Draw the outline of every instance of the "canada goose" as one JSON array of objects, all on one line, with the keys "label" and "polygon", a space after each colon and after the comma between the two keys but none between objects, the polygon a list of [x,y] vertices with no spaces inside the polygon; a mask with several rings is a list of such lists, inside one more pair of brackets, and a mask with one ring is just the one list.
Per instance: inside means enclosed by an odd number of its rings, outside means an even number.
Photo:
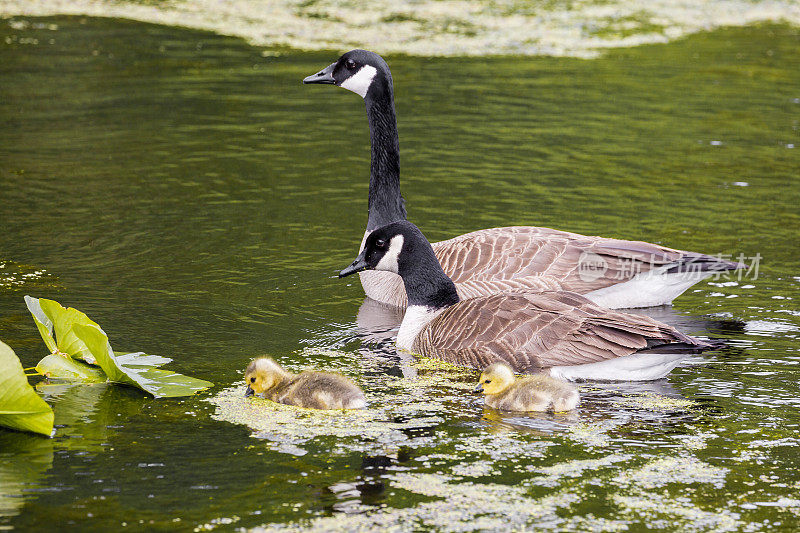
[{"label": "canada goose", "polygon": [[461,300],[455,286],[442,269],[430,244],[414,224],[402,220],[377,229],[368,235],[363,250],[352,264],[339,273],[341,278],[367,269],[394,272],[402,278],[409,301],[397,338],[397,347],[421,355],[475,368],[483,368],[491,363],[504,362],[517,372],[535,373],[547,372],[554,377],[571,380],[588,379],[618,381],[659,379],[673,369],[688,352],[698,352],[712,345],[683,334],[671,327],[646,317],[604,309],[577,293],[564,291],[517,291]]},{"label": "canada goose", "polygon": [[[697,282],[718,272],[740,268],[744,265],[701,254],[676,250],[644,242],[585,236],[542,227],[518,226],[480,230],[433,244],[435,253],[445,272],[454,282],[460,298],[483,296],[510,290],[568,290],[582,294],[597,304],[611,308],[643,307],[667,304]],[[394,105],[392,77],[387,63],[377,54],[363,50],[352,50],[321,71],[304,79],[305,84],[333,84],[354,92],[364,98],[371,136],[371,164],[366,234],[388,223],[407,219],[399,183],[399,143]],[[359,275],[366,295],[378,301],[405,308],[407,301],[400,278],[389,272],[364,272]]]},{"label": "canada goose", "polygon": [[572,410],[576,408],[579,402],[579,393],[575,387],[565,382],[543,374],[536,374],[516,380],[513,371],[509,366],[503,363],[493,363],[484,369],[480,376],[475,392],[486,394],[485,405],[497,409],[511,411],[551,411],[559,412]]},{"label": "canada goose", "polygon": [[296,375],[287,371],[271,358],[263,357],[254,360],[248,366],[245,373],[245,381],[247,385],[245,396],[263,393],[265,398],[279,403],[301,407],[317,409],[359,409],[367,406],[363,393],[359,387],[344,376],[325,372],[305,371]]}]

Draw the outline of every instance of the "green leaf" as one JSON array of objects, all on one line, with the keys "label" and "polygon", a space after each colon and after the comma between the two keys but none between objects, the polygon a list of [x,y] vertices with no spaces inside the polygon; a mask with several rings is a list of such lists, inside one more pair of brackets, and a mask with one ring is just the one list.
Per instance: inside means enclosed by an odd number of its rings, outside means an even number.
[{"label": "green leaf", "polygon": [[86,346],[73,332],[73,325],[78,324],[99,326],[86,315],[74,308],[65,308],[55,301],[42,298],[38,299],[25,295],[25,302],[32,315],[41,335],[51,352],[57,351],[75,358],[80,358],[90,364],[95,364],[94,358]]},{"label": "green leaf", "polygon": [[[73,308],[66,308],[52,300],[32,298],[26,295],[25,300],[43,339],[53,353],[41,360],[36,370],[49,377],[67,378],[93,382],[102,381],[107,377],[109,381],[130,385],[146,391],[156,397],[169,397],[186,396],[211,387],[213,383],[156,368],[171,361],[171,359],[139,352],[115,355],[108,342],[108,337],[100,327],[83,313]],[[105,375],[99,371],[64,356],[82,359],[89,363],[99,365]]]},{"label": "green leaf", "polygon": [[24,298],[26,304],[33,317],[35,323],[44,341],[51,353],[58,351],[57,344],[53,335],[53,323],[47,316],[42,309],[39,302],[39,299],[26,295]]},{"label": "green leaf", "polygon": [[28,431],[49,436],[52,434],[54,414],[50,406],[39,397],[33,388],[29,385],[21,364],[18,358],[11,348],[0,340],[0,425],[23,431]]},{"label": "green leaf", "polygon": [[77,380],[94,383],[107,382],[107,377],[104,372],[95,366],[91,366],[58,353],[53,353],[40,360],[36,367],[36,371],[40,374],[48,378],[55,378]]},{"label": "green leaf", "polygon": [[130,353],[115,357],[107,336],[97,325],[73,324],[73,330],[75,334],[88,348],[110,381],[131,385],[147,392],[158,398],[187,396],[211,387],[213,383],[165,370],[155,367],[169,361],[169,359],[140,353]]}]

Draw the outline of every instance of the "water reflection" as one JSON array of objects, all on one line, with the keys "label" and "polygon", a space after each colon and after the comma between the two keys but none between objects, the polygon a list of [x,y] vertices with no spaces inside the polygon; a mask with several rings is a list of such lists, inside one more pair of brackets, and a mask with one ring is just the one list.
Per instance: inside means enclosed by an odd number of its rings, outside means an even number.
[{"label": "water reflection", "polygon": [[40,436],[0,429],[0,529],[5,529],[8,519],[18,514],[31,496],[48,485],[46,474],[52,467],[54,454],[54,444],[52,439],[45,438]]},{"label": "water reflection", "polygon": [[363,343],[369,346],[380,348],[394,339],[404,316],[405,310],[379,302],[367,297],[360,306],[356,318],[356,328],[355,333]]},{"label": "water reflection", "polygon": [[484,406],[481,421],[490,431],[497,432],[519,431],[528,432],[535,435],[546,436],[551,434],[565,431],[572,425],[580,423],[582,415],[577,411],[562,413],[527,413],[523,414],[506,412]]},{"label": "water reflection", "polygon": [[679,310],[671,305],[637,309],[627,309],[623,311],[633,314],[648,316],[654,319],[667,324],[689,335],[702,337],[733,336],[741,334],[745,331],[745,322],[728,317],[702,316],[693,315]]},{"label": "water reflection", "polygon": [[[146,397],[139,391],[118,384],[100,383],[62,382],[45,380],[36,384],[36,388],[48,402],[54,404],[54,424],[57,429],[55,438],[60,448],[97,452],[106,447],[118,430],[123,427],[130,417],[140,412]],[[140,401],[132,400],[131,396],[138,397]]]}]

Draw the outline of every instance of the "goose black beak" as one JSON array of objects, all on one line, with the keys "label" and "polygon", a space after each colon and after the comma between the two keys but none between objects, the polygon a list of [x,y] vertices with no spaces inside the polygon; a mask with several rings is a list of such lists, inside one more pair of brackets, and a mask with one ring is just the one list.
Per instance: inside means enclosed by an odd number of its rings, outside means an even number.
[{"label": "goose black beak", "polygon": [[313,74],[303,79],[303,84],[335,84],[335,80],[333,77],[333,71],[336,64],[337,63],[333,63],[321,71],[315,74]]},{"label": "goose black beak", "polygon": [[482,393],[484,392],[483,385],[484,384],[480,383],[472,390],[476,393]]},{"label": "goose black beak", "polygon": [[341,271],[338,276],[341,278],[351,275],[355,273],[369,269],[369,266],[364,257],[363,251],[356,259],[353,263]]},{"label": "goose black beak", "polygon": [[244,396],[247,397],[254,395],[254,390],[248,385]]}]

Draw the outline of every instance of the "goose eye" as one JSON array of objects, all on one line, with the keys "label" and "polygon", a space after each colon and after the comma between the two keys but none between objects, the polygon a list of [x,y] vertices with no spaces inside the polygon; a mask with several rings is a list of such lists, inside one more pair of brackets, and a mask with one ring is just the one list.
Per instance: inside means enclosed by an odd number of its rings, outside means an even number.
[{"label": "goose eye", "polygon": [[256,379],[255,377],[251,377],[250,380],[251,383],[255,383]]},{"label": "goose eye", "polygon": [[356,64],[354,60],[350,59],[348,59],[345,64],[345,65],[348,70],[352,70],[355,68]]},{"label": "goose eye", "polygon": [[382,239],[378,239],[375,243],[376,247],[383,249],[386,245],[386,241]]}]

